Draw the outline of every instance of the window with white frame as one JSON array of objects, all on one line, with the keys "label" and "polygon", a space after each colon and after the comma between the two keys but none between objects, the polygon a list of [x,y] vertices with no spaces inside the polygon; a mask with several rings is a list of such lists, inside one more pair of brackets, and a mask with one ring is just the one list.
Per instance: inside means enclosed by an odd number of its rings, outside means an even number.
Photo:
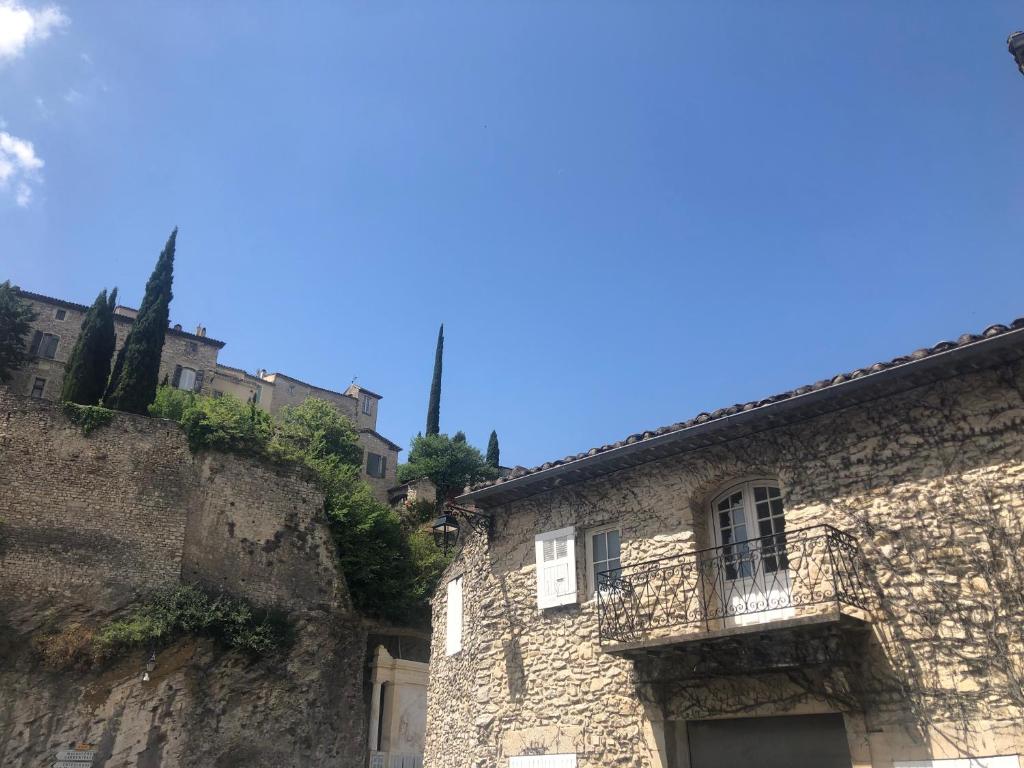
[{"label": "window with white frame", "polygon": [[447,589],[446,614],[446,655],[451,656],[461,651],[462,647],[463,615],[463,577],[459,576],[448,582]]},{"label": "window with white frame", "polygon": [[586,546],[588,582],[588,592],[590,596],[594,596],[601,585],[602,574],[607,574],[602,578],[606,579],[618,576],[621,570],[621,528],[617,525],[609,525],[589,530],[586,536]]},{"label": "window with white frame", "polygon": [[575,547],[575,534],[573,526],[536,535],[535,540],[535,552],[537,575],[537,585],[538,607],[542,609],[576,603],[577,599]]}]

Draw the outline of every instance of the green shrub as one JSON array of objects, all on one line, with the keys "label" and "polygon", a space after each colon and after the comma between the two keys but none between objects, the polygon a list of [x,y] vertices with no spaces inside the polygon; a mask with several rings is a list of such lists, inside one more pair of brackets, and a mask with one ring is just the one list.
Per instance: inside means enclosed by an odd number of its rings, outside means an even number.
[{"label": "green shrub", "polygon": [[285,647],[290,640],[287,625],[280,615],[255,609],[245,601],[222,594],[213,597],[193,585],[185,585],[156,592],[127,616],[109,623],[96,631],[92,639],[93,655],[99,661],[135,648],[166,644],[178,636],[189,635],[213,637],[226,647],[245,652],[254,656],[268,655]]},{"label": "green shrub", "polygon": [[114,411],[98,406],[79,405],[71,402],[64,402],[61,407],[65,415],[72,423],[80,427],[83,435],[87,435],[99,428],[110,423],[114,415]]},{"label": "green shrub", "polygon": [[[398,513],[376,499],[361,475],[363,452],[353,425],[328,402],[310,398],[298,406],[284,408],[277,423],[254,405],[229,396],[213,398],[162,386],[149,410],[151,415],[177,421],[185,432],[191,449],[212,448],[302,464],[314,472],[325,495],[325,513],[336,544],[337,555],[354,604],[361,613],[400,623],[425,623],[430,619],[427,599],[447,561],[429,538],[415,533],[424,520],[403,520]],[[110,642],[131,641],[138,634],[169,632],[160,612],[150,612],[109,631]],[[237,626],[230,642],[258,649],[269,641],[261,627],[247,628],[223,615],[219,627]],[[177,606],[175,615],[191,615],[186,606]],[[414,514],[429,517],[429,504]]]},{"label": "green shrub", "polygon": [[149,408],[151,415],[176,421],[182,426],[192,450],[210,448],[252,455],[266,455],[273,433],[271,417],[251,403],[245,403],[229,394],[216,398],[198,395],[168,387],[159,387],[155,401]]}]

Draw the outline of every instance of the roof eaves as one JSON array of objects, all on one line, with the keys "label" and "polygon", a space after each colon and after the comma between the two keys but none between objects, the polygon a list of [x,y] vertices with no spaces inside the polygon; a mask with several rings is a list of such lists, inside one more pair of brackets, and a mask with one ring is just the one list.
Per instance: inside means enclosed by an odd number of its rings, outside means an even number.
[{"label": "roof eaves", "polygon": [[531,468],[516,467],[508,477],[480,484],[458,498],[462,501],[477,501],[489,496],[527,487],[583,466],[593,466],[688,436],[717,429],[764,414],[768,410],[775,411],[799,408],[808,402],[821,400],[882,379],[895,378],[909,368],[919,369],[924,364],[937,365],[950,355],[995,342],[1006,345],[1024,339],[1024,318],[1019,318],[1009,325],[993,325],[978,335],[964,334],[955,342],[946,341],[884,363],[877,363],[865,369],[859,369],[757,401],[739,404],[710,413],[702,413],[688,421],[629,436],[624,440]]}]

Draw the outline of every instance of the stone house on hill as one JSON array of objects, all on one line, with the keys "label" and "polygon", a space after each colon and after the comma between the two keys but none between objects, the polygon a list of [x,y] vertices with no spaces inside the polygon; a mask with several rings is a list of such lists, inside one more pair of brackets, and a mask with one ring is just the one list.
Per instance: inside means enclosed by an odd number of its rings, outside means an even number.
[{"label": "stone house on hill", "polygon": [[[276,416],[285,405],[297,405],[311,397],[327,400],[353,423],[364,451],[363,476],[380,500],[387,501],[387,490],[396,484],[399,446],[376,431],[380,395],[354,383],[341,392],[312,385],[278,372],[257,371],[256,375],[219,362],[218,355],[226,343],[207,336],[206,328],[200,325],[193,334],[178,324],[168,328],[161,359],[160,378],[176,387],[215,397],[230,394],[244,401],[253,401],[262,409]],[[28,340],[32,360],[17,372],[8,386],[13,392],[51,400],[59,399],[63,382],[64,368],[80,331],[88,306],[21,290],[20,296],[31,304],[37,315]],[[116,350],[120,349],[137,314],[134,308],[119,306],[115,310]]]},{"label": "stone house on hill", "polygon": [[472,489],[457,500],[491,519],[487,533],[468,533],[434,597],[433,646],[429,683],[426,764],[434,768],[556,768],[614,766],[645,768],[850,768],[1020,768],[1024,742],[1024,318],[756,402],[733,406],[508,476]]}]

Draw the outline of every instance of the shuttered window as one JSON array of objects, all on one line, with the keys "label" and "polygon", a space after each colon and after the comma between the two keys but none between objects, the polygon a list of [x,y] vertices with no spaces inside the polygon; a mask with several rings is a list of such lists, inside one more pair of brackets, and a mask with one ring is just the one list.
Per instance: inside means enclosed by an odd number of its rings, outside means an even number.
[{"label": "shuttered window", "polygon": [[31,342],[29,352],[32,355],[36,355],[42,358],[50,359],[54,359],[59,341],[59,337],[52,334],[48,334],[36,331]]},{"label": "shuttered window", "polygon": [[446,655],[453,655],[462,650],[463,604],[463,577],[459,576],[447,584],[446,623]]},{"label": "shuttered window", "polygon": [[543,533],[535,537],[538,608],[545,608],[571,604],[577,602],[576,587],[576,568],[574,528],[571,527]]},{"label": "shuttered window", "polygon": [[568,753],[566,754],[544,755],[515,756],[509,758],[509,768],[577,768],[576,753]]}]

